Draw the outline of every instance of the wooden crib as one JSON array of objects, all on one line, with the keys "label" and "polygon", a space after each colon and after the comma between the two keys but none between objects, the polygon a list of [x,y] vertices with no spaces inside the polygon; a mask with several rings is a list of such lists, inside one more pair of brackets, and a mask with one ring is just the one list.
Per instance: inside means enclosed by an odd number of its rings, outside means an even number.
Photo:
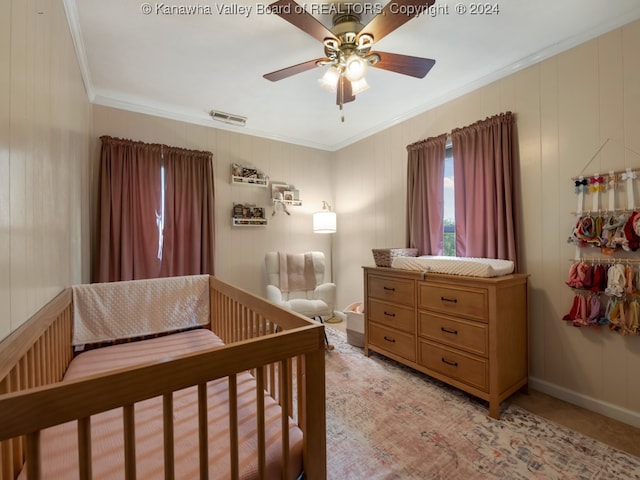
[{"label": "wooden crib", "polygon": [[[136,479],[136,438],[133,418],[135,404],[156,397],[162,397],[164,450],[159,459],[165,479],[174,478],[174,452],[172,400],[174,392],[197,385],[199,414],[198,422],[199,479],[209,478],[208,458],[214,453],[207,446],[206,384],[221,378],[228,378],[230,450],[227,454],[231,479],[240,479],[238,437],[237,377],[247,371],[255,378],[256,390],[276,401],[281,412],[282,454],[282,478],[296,478],[300,472],[289,472],[289,424],[293,420],[302,432],[302,466],[304,479],[326,479],[326,447],[324,333],[321,325],[213,277],[209,277],[210,329],[225,343],[221,347],[183,355],[175,359],[159,361],[67,382],[61,380],[74,356],[72,345],[74,308],[72,288],[65,289],[28,321],[0,343],[0,480],[16,480],[26,464],[28,480],[42,478],[41,453],[41,430],[76,420],[79,470],[77,478],[92,479],[91,417],[121,407],[124,428],[124,478]],[[256,478],[265,478],[264,402],[256,401]]]}]

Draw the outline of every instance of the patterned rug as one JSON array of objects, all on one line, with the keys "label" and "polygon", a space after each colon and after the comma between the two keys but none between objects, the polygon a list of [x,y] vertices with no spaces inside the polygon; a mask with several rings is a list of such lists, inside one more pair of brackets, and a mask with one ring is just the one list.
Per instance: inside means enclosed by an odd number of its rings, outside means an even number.
[{"label": "patterned rug", "polygon": [[368,359],[362,349],[349,345],[343,332],[326,327],[327,336],[336,349],[326,353],[327,432],[327,466],[329,480],[428,479],[567,479],[607,480],[612,479],[640,479],[640,459],[504,402],[502,406],[501,421],[488,418],[486,403],[398,363],[373,353]]}]

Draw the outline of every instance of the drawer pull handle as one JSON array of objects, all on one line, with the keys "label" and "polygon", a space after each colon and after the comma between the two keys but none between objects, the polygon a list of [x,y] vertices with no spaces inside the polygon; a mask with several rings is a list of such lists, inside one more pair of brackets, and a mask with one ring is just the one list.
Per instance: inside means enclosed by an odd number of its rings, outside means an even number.
[{"label": "drawer pull handle", "polygon": [[454,361],[450,361],[442,357],[441,360],[443,363],[456,367],[458,366],[458,363]]},{"label": "drawer pull handle", "polygon": [[453,298],[453,299],[442,296],[441,297],[441,301],[446,302],[457,303],[457,298]]},{"label": "drawer pull handle", "polygon": [[395,288],[391,287],[383,286],[383,289],[387,291],[395,292]]},{"label": "drawer pull handle", "polygon": [[441,331],[447,333],[457,335],[458,333],[458,331],[456,330],[451,330],[444,327],[441,327]]},{"label": "drawer pull handle", "polygon": [[390,338],[385,335],[383,338],[385,338],[383,339],[389,342],[394,343],[397,341],[395,339],[391,338]]},{"label": "drawer pull handle", "polygon": [[394,317],[396,316],[395,313],[391,313],[386,311],[384,311],[384,314],[385,316]]}]

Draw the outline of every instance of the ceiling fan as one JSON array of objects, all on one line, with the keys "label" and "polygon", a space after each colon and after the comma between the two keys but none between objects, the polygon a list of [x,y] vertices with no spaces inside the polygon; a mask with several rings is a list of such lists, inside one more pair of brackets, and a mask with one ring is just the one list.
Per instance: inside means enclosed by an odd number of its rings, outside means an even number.
[{"label": "ceiling fan", "polygon": [[411,19],[426,11],[436,0],[413,1],[391,0],[370,22],[363,26],[360,22],[361,16],[354,7],[339,10],[333,17],[333,26],[330,30],[293,0],[280,0],[269,5],[269,10],[324,44],[325,56],[265,74],[264,78],[273,81],[278,81],[320,66],[330,66],[320,82],[327,89],[336,92],[336,103],[342,111],[343,104],[354,101],[355,95],[368,87],[364,76],[369,66],[419,78],[423,78],[435,64],[435,60],[431,59],[371,50],[374,43],[378,41]]}]

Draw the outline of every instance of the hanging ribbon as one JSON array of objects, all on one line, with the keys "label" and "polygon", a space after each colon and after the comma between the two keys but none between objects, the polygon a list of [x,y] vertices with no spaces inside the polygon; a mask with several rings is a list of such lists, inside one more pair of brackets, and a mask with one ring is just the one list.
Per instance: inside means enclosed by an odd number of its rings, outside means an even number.
[{"label": "hanging ribbon", "polygon": [[617,176],[612,169],[608,176],[608,206],[609,210],[614,211],[615,209],[615,191],[617,187]]},{"label": "hanging ribbon", "polygon": [[636,177],[636,172],[631,170],[631,168],[627,168],[625,173],[621,173],[621,180],[625,181],[626,179],[627,184],[626,188],[627,194],[627,208],[630,210],[635,210],[634,189],[633,182]]},{"label": "hanging ribbon", "polygon": [[589,179],[589,190],[592,194],[592,211],[595,212],[599,211],[599,207],[600,193],[604,190],[603,181],[603,177],[600,176],[598,172],[594,176]]},{"label": "hanging ribbon", "polygon": [[582,213],[583,209],[584,196],[584,192],[588,185],[588,181],[581,175],[578,180],[575,181],[575,193],[578,194],[577,207],[576,211],[579,215]]}]

